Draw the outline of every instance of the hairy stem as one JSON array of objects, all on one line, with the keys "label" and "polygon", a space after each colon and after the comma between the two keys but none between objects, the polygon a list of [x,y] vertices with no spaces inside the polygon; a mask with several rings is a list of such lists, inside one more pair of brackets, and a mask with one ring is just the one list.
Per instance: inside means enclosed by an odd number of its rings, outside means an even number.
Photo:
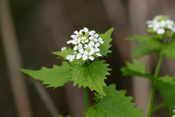
[{"label": "hairy stem", "polygon": [[[155,92],[155,86],[154,88],[153,84],[151,84],[151,89],[150,98],[148,106],[147,113],[146,117],[151,117],[153,107]],[[159,74],[160,68],[162,62],[163,56],[161,55],[159,55],[159,57],[156,68],[154,73],[154,77],[157,78]],[[153,83],[153,82],[152,81],[152,83]]]},{"label": "hairy stem", "polygon": [[89,108],[89,102],[88,89],[86,86],[84,89],[84,96],[85,102],[85,106],[86,112]]}]

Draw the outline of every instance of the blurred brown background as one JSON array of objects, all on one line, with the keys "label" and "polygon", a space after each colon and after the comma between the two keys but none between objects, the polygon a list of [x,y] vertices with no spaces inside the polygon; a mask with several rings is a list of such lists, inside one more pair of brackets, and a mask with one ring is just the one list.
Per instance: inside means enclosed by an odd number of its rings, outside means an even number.
[{"label": "blurred brown background", "polygon": [[[114,27],[113,38],[111,50],[114,51],[105,58],[112,69],[111,74],[106,81],[107,84],[116,83],[117,85],[117,89],[127,89],[127,96],[134,96],[134,102],[136,102],[136,106],[146,110],[149,97],[149,81],[143,79],[123,77],[120,70],[126,60],[131,61],[131,56],[132,48],[136,43],[123,40],[128,36],[134,33],[137,34],[146,34],[146,21],[153,18],[156,15],[162,14],[170,16],[174,21],[175,17],[175,0],[73,0],[0,0],[0,79],[0,117],[49,117],[53,116],[55,117],[61,114],[65,116],[69,114],[73,117],[83,117],[84,107],[83,90],[72,86],[72,83],[67,84],[63,87],[54,89],[50,88],[44,88],[41,83],[33,80],[20,72],[20,68],[35,69],[39,69],[43,66],[48,67],[52,67],[53,64],[57,64],[61,65],[61,61],[57,59],[57,57],[50,52],[59,51],[62,46],[67,46],[65,41],[70,40],[70,36],[74,30],[79,30],[86,27],[99,33],[103,33],[112,27]],[[147,70],[152,74],[157,59],[155,55],[152,55],[139,59],[148,65]],[[165,59],[161,71],[161,75],[169,73],[174,76],[173,69],[175,65],[175,62]],[[162,109],[154,114],[155,117],[166,117],[170,116],[166,109]],[[158,94],[155,101],[158,103],[162,101],[162,100]],[[90,93],[91,97],[94,95]]]}]

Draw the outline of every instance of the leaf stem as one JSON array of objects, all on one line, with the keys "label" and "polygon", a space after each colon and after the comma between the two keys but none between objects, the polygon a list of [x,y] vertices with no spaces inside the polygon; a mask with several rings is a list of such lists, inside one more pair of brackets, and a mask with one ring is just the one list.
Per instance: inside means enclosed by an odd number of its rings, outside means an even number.
[{"label": "leaf stem", "polygon": [[[151,117],[153,106],[154,99],[155,93],[155,87],[153,86],[153,82],[152,80],[151,89],[150,98],[147,111],[146,117]],[[154,74],[154,77],[157,78],[159,74],[160,68],[162,62],[163,56],[161,55],[159,55],[159,57],[156,67]]]},{"label": "leaf stem", "polygon": [[89,102],[88,89],[86,86],[84,89],[84,96],[85,102],[85,106],[86,112],[89,108]]},{"label": "leaf stem", "polygon": [[161,108],[165,107],[165,103],[163,103],[153,108],[152,113],[153,113],[160,109]]}]

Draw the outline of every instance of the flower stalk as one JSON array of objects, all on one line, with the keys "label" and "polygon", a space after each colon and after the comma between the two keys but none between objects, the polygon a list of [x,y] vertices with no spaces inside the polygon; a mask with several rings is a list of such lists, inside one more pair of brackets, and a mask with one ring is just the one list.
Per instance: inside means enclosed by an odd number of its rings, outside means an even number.
[{"label": "flower stalk", "polygon": [[[152,81],[151,88],[150,98],[147,111],[146,117],[151,117],[152,112],[153,108],[155,93],[155,86],[154,88],[153,83]],[[156,67],[154,75],[155,78],[158,78],[159,73],[162,61],[163,57],[162,55],[159,55],[159,57]]]},{"label": "flower stalk", "polygon": [[89,107],[89,102],[88,89],[86,86],[84,89],[84,95],[85,103],[85,107],[86,113],[88,111]]}]

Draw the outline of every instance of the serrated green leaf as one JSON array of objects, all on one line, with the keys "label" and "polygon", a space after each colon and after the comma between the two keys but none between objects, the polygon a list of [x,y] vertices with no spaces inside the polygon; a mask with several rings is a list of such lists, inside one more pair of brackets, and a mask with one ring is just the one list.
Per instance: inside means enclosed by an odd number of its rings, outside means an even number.
[{"label": "serrated green leaf", "polygon": [[153,85],[154,85],[157,90],[158,88],[158,90],[164,99],[165,104],[171,114],[173,114],[173,110],[175,109],[175,79],[174,77],[170,77],[167,75],[168,76],[161,77],[155,80],[154,79]]},{"label": "serrated green leaf", "polygon": [[135,58],[139,58],[148,54],[156,53],[157,51],[157,50],[149,47],[148,45],[140,43],[141,44],[137,45],[134,49],[133,56]]},{"label": "serrated green leaf", "polygon": [[53,54],[63,57],[65,59],[67,55],[74,55],[74,51],[72,49],[68,48],[69,49],[66,49],[63,51],[52,52]]},{"label": "serrated green leaf", "polygon": [[175,50],[174,52],[175,48],[175,40],[173,40],[173,41],[169,43],[162,46],[162,48],[161,53],[165,55],[167,57],[171,59],[174,59],[175,57]]},{"label": "serrated green leaf", "polygon": [[135,104],[131,102],[134,99],[131,97],[125,97],[126,91],[122,90],[123,91],[118,91],[115,89],[115,85],[114,84],[107,87],[104,87],[104,90],[106,94],[106,96],[103,96],[99,103],[98,103],[93,106],[85,113],[86,117],[142,117],[142,110],[140,109],[134,108]]},{"label": "serrated green leaf", "polygon": [[105,61],[103,60],[101,61],[97,60],[93,62],[89,65],[85,66],[74,66],[73,69],[73,74],[72,79],[74,82],[74,86],[78,84],[80,88],[81,86],[85,87],[89,87],[91,91],[95,90],[96,91],[100,94],[102,95],[106,95],[105,94],[103,90],[103,86],[107,86],[106,85],[104,81],[106,79],[106,75],[109,75],[108,71],[111,69],[107,68],[109,66],[108,64],[104,64]]},{"label": "serrated green leaf", "polygon": [[99,50],[100,48],[100,53],[104,56],[105,56],[109,53],[111,53],[111,50],[108,49],[111,47],[111,44],[110,44],[112,40],[111,35],[114,29],[115,28],[112,28],[110,29],[103,34],[100,34],[100,37],[103,39],[104,43],[100,45]]},{"label": "serrated green leaf", "polygon": [[70,81],[72,77],[72,69],[68,63],[64,62],[63,61],[63,65],[61,66],[54,65],[53,68],[46,68],[44,67],[40,70],[30,70],[22,69],[21,71],[31,76],[35,79],[43,81],[43,84],[47,84],[49,88],[50,87],[54,87],[54,88],[62,86],[66,83]]},{"label": "serrated green leaf", "polygon": [[154,36],[148,35],[134,35],[125,39],[132,40],[134,40],[140,42],[149,46],[150,48],[155,49],[160,49],[162,45],[161,42],[161,40]]},{"label": "serrated green leaf", "polygon": [[150,79],[151,80],[154,78],[150,75],[146,73],[146,68],[144,64],[140,62],[134,61],[133,62],[133,63],[126,62],[126,67],[123,67],[121,70],[124,76],[131,76],[129,75],[134,76],[138,76]]}]

